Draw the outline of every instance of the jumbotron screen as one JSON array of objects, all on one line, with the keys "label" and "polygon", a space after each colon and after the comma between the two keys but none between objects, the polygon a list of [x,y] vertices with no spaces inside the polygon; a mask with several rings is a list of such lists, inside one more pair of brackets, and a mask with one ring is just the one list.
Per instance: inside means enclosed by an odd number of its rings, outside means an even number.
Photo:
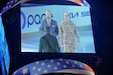
[{"label": "jumbotron screen", "polygon": [[42,52],[42,53],[46,52],[50,52],[67,53],[96,53],[95,51],[95,47],[93,34],[91,17],[90,8],[90,6],[76,5],[62,5],[54,4],[50,5],[42,4],[22,4],[20,9],[21,23],[21,52],[35,52],[37,53]]}]

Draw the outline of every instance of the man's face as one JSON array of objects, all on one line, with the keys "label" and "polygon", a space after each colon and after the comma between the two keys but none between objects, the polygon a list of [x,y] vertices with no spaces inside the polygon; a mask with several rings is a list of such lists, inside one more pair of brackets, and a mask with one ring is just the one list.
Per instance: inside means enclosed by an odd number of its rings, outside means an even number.
[{"label": "man's face", "polygon": [[46,12],[46,19],[51,19],[51,13],[50,12]]},{"label": "man's face", "polygon": [[65,14],[64,17],[65,20],[68,21],[69,21],[69,15],[67,14]]}]

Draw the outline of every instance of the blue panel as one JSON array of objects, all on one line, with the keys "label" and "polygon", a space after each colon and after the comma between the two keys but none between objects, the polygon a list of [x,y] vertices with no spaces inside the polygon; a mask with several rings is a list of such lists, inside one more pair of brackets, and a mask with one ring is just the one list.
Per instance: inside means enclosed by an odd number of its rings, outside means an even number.
[{"label": "blue panel", "polygon": [[3,26],[2,21],[1,15],[0,17],[0,60],[2,71],[2,75],[7,75],[9,72],[10,59],[9,50],[8,52],[8,47],[5,35]]}]

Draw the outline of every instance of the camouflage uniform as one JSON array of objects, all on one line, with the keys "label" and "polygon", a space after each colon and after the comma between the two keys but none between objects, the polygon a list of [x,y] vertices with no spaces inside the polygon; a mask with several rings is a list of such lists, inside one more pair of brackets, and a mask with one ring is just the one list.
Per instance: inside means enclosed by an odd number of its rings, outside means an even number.
[{"label": "camouflage uniform", "polygon": [[[76,51],[77,45],[79,43],[79,35],[77,29],[75,25],[72,21],[69,20],[69,22],[67,22],[64,20],[63,22],[61,22],[60,28],[59,28],[59,39],[60,39],[60,42],[61,43],[64,49],[64,52],[69,52],[69,53],[72,53]],[[75,36],[75,32],[77,35]],[[75,37],[78,37],[75,39]],[[76,40],[78,40],[76,41]],[[77,41],[78,41],[78,42]]]}]

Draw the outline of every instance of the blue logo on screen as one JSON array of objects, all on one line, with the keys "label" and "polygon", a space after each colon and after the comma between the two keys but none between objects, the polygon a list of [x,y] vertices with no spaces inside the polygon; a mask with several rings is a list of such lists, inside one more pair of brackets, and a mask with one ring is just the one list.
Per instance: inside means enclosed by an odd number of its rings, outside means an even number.
[{"label": "blue logo on screen", "polygon": [[28,27],[29,29],[29,26],[34,24],[35,22],[36,25],[40,24],[43,18],[44,16],[45,18],[45,14],[40,14],[42,15],[36,14],[34,15],[30,15],[27,17],[27,21]]},{"label": "blue logo on screen", "polygon": [[83,17],[90,16],[90,11],[84,11],[80,12],[77,12],[73,13],[75,12],[70,12],[69,15],[70,18]]},{"label": "blue logo on screen", "polygon": [[[21,20],[23,23],[20,24],[22,25],[22,29],[24,29],[25,27],[29,28],[31,25],[37,25],[40,24],[44,16],[45,17],[45,14],[41,14],[40,16],[39,14],[31,15],[30,13],[27,17],[23,11],[21,11],[21,18],[23,19]],[[53,16],[52,17],[53,17]],[[22,21],[23,20],[23,21]]]}]

